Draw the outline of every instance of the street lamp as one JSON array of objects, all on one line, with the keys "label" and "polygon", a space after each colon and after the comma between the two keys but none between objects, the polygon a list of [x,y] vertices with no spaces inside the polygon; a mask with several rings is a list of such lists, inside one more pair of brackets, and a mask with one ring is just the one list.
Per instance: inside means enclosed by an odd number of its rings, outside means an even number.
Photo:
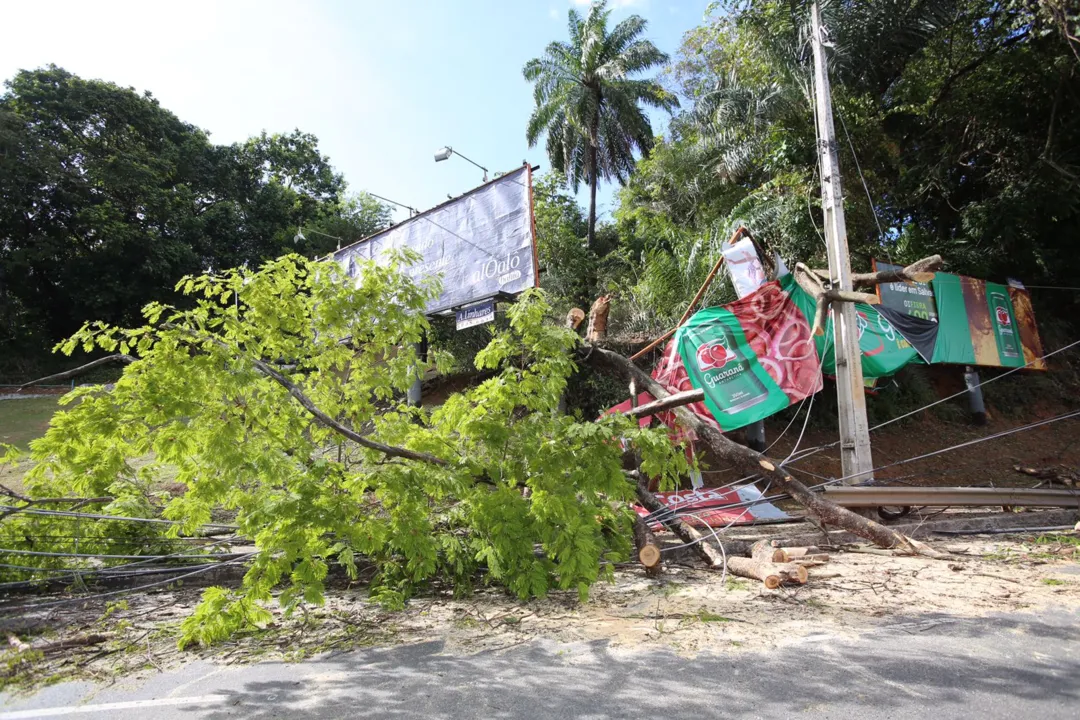
[{"label": "street lamp", "polygon": [[[344,238],[327,234],[320,231],[309,228],[309,232],[329,238],[338,240],[338,251],[341,247],[341,244],[344,240]],[[298,226],[298,231],[294,236],[293,240],[296,245],[306,240],[306,238],[303,232],[302,226]]]},{"label": "street lamp", "polygon": [[483,171],[483,181],[488,183],[488,169],[482,166],[456,151],[450,146],[446,146],[435,151],[435,161],[440,162],[449,159],[451,155],[455,154],[477,167]]}]

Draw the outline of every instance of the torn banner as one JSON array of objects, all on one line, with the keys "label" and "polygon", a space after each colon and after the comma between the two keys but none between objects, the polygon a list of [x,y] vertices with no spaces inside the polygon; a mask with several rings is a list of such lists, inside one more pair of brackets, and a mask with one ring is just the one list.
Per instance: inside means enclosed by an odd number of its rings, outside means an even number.
[{"label": "torn banner", "polygon": [[[753,484],[736,488],[714,489],[709,488],[655,493],[656,498],[678,514],[681,520],[693,526],[720,527],[735,524],[746,524],[764,520],[780,521],[790,519],[789,515],[770,503],[762,500],[763,495]],[[644,507],[634,505],[634,510],[640,517],[648,517],[650,513]],[[660,529],[660,523],[651,523],[652,529]]]},{"label": "torn banner", "polygon": [[[899,333],[886,316],[873,306],[855,302],[863,374],[865,378],[877,378],[891,376],[918,357],[915,349],[907,339]],[[815,312],[815,299],[798,285],[790,273],[779,279],[782,288],[788,292],[808,323],[812,322]],[[824,335],[815,338],[818,354],[821,359],[821,369],[824,374],[832,376],[836,374],[833,338],[833,320],[831,314],[827,322]]]},{"label": "torn banner", "polygon": [[678,330],[653,374],[654,378],[673,393],[697,388],[704,390],[704,402],[690,405],[693,412],[716,423],[721,430],[733,430],[763,419],[820,390],[822,381],[818,358],[806,319],[778,282],[769,282],[751,294],[729,305],[701,310]]}]

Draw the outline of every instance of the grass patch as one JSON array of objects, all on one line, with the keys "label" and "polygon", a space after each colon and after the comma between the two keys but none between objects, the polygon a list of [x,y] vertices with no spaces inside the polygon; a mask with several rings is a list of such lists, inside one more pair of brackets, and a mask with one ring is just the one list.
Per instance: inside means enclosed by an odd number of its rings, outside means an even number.
[{"label": "grass patch", "polygon": [[705,608],[700,608],[696,614],[698,619],[702,622],[719,622],[724,623],[735,621],[731,618],[713,613]]},{"label": "grass patch", "polygon": [[1062,586],[1066,585],[1066,581],[1054,578],[1043,578],[1042,583],[1049,586]]},{"label": "grass patch", "polygon": [[11,444],[24,450],[28,449],[30,441],[43,436],[52,417],[58,409],[58,396],[43,396],[25,399],[11,400],[0,400],[0,443]]}]

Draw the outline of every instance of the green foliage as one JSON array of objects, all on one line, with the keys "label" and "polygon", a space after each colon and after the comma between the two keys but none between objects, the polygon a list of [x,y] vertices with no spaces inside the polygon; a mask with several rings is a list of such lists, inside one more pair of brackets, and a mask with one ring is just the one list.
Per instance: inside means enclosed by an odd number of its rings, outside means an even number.
[{"label": "green foliage", "polygon": [[553,167],[568,177],[575,191],[583,180],[590,184],[592,191],[587,232],[590,248],[595,238],[596,215],[595,194],[599,179],[614,179],[624,183],[634,168],[634,149],[647,154],[654,141],[651,125],[640,105],[671,110],[678,107],[678,99],[655,81],[637,79],[633,76],[666,62],[668,57],[647,40],[639,39],[648,24],[640,16],[632,15],[608,31],[609,11],[604,0],[596,0],[584,19],[572,8],[568,13],[569,42],[556,41],[549,44],[543,56],[527,62],[523,69],[524,78],[533,84],[535,108],[525,131],[530,148],[546,133],[546,150]]},{"label": "green foliage", "polygon": [[[830,40],[828,52],[840,164],[844,177],[848,242],[856,269],[869,269],[871,256],[903,262],[940,252],[954,271],[1002,281],[1011,275],[1032,284],[1073,286],[1080,267],[1069,241],[1080,227],[1080,97],[1073,91],[1080,65],[1069,23],[1076,23],[1060,3],[936,0],[921,3],[838,0],[821,4]],[[690,102],[672,121],[669,134],[637,168],[616,211],[623,240],[641,260],[642,291],[664,303],[670,299],[652,288],[663,285],[684,299],[697,288],[679,287],[674,271],[689,269],[680,247],[743,223],[787,259],[824,264],[809,53],[806,42],[809,1],[733,0],[713,4],[704,24],[686,34],[681,50],[667,75]],[[1036,306],[1042,319],[1059,316],[1075,329],[1077,296],[1064,293]],[[666,263],[648,261],[657,253],[670,257]]]},{"label": "green foliage", "polygon": [[[335,564],[355,579],[361,562],[375,566],[371,597],[389,606],[399,606],[419,587],[439,576],[466,593],[479,576],[525,598],[560,588],[587,597],[589,585],[611,575],[611,563],[628,557],[631,487],[622,473],[622,439],[641,453],[643,469],[670,484],[687,462],[661,431],[641,430],[623,417],[585,423],[555,411],[574,367],[575,334],[547,321],[551,309],[540,291],[529,291],[507,310],[507,323],[475,357],[475,366],[495,376],[431,410],[408,407],[402,396],[420,369],[412,346],[429,327],[421,311],[438,288],[412,284],[400,265],[415,258],[403,256],[387,266],[364,265],[358,282],[347,280],[336,262],[310,262],[294,254],[251,269],[185,278],[177,287],[191,302],[185,309],[153,302],[143,309],[146,325],[128,330],[101,323],[88,324],[59,347],[63,351],[128,351],[138,356],[112,388],[87,386],[69,394],[45,436],[31,444],[34,467],[25,478],[30,495],[113,495],[116,514],[151,512],[154,477],[168,467],[184,490],[164,503],[163,516],[178,522],[167,534],[190,532],[224,512],[259,549],[238,590],[208,590],[197,612],[183,624],[181,644],[212,642],[268,620],[264,604],[275,595],[288,613],[306,603],[321,603],[327,575]],[[307,398],[325,415],[363,435],[365,443],[348,442],[340,461],[337,449],[343,439],[297,400]],[[136,471],[132,460],[150,455],[153,461]],[[399,449],[383,453],[373,442]]]},{"label": "green foliage", "polygon": [[[39,355],[91,318],[124,325],[139,321],[139,308],[153,298],[164,299],[178,279],[186,274],[264,261],[295,249],[293,238],[300,224],[352,242],[387,224],[387,209],[369,197],[346,198],[344,180],[333,171],[313,136],[296,131],[282,135],[264,133],[242,144],[214,145],[202,130],[177,118],[150,95],[97,80],[84,80],[58,67],[18,72],[0,96],[0,308],[0,342],[7,350],[0,359],[0,372],[26,374],[47,369],[17,367],[19,357]],[[312,233],[298,251],[314,254],[334,249],[337,240]]]}]

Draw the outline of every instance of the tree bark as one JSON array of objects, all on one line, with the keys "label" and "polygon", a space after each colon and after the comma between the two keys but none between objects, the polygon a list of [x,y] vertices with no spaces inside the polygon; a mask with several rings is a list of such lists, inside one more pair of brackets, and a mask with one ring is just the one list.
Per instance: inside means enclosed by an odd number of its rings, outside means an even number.
[{"label": "tree bark", "polygon": [[658,576],[662,571],[661,554],[659,546],[652,532],[645,521],[640,516],[635,519],[633,527],[633,537],[639,560],[646,569],[646,575],[651,577]]},{"label": "tree bark", "polygon": [[781,565],[765,560],[754,558],[733,557],[728,559],[728,571],[734,575],[747,578],[761,580],[767,589],[776,589],[782,584],[806,584],[809,575],[804,567],[792,565]]},{"label": "tree bark", "polygon": [[610,301],[608,296],[600,296],[591,306],[586,334],[586,341],[594,343],[602,341],[606,336],[607,325],[610,306]]},{"label": "tree bark", "polygon": [[884,283],[909,281],[918,282],[928,282],[933,279],[934,272],[944,264],[941,255],[933,255],[915,262],[897,271],[882,271],[867,273],[856,273],[852,275],[852,281],[853,287],[861,286],[876,285]]},{"label": "tree bark", "polygon": [[589,179],[590,183],[590,201],[587,234],[587,248],[591,251],[595,250],[596,203],[597,187],[598,183],[597,160],[597,140],[594,138],[590,140],[589,155],[590,175]]},{"label": "tree bark", "polygon": [[73,369],[34,380],[30,381],[19,386],[16,391],[17,392],[28,387],[45,383],[51,381],[60,381],[69,379],[85,373],[97,367],[114,362],[120,362],[125,364],[129,364],[135,362],[136,358],[127,354],[117,353],[90,362]]},{"label": "tree bark", "polygon": [[751,549],[750,557],[763,562],[782,563],[789,561],[785,556],[783,549],[773,547],[765,540],[754,543]]},{"label": "tree bark", "polygon": [[625,413],[627,415],[638,418],[652,415],[685,405],[704,400],[704,390],[696,389],[673,394],[663,400],[657,400],[638,406]]},{"label": "tree bark", "polygon": [[[914,554],[933,554],[931,550],[890,529],[841,507],[812,491],[789,474],[778,467],[778,463],[724,437],[720,431],[705,422],[685,407],[678,407],[674,411],[680,424],[689,429],[719,457],[731,462],[743,474],[759,474],[771,482],[774,488],[786,492],[823,523],[844,529],[883,548],[895,548]],[[579,360],[599,370],[613,374],[626,380],[636,379],[638,386],[661,401],[672,395],[661,385],[622,355],[596,346],[586,346],[581,350]]]}]

